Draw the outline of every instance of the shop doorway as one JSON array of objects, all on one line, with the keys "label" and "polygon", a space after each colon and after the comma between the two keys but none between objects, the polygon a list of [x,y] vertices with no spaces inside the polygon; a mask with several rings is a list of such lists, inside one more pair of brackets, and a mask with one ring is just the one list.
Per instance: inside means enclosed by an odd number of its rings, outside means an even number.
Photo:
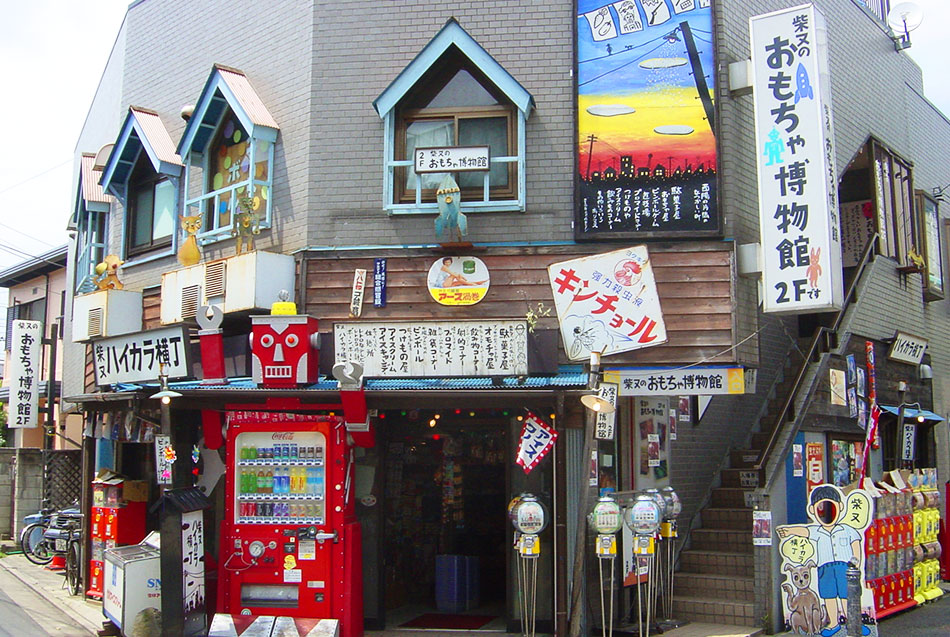
[{"label": "shop doorway", "polygon": [[503,630],[506,625],[506,560],[510,551],[508,522],[505,513],[508,501],[509,414],[506,410],[454,409],[440,411],[426,410],[389,411],[384,414],[381,439],[385,480],[381,545],[385,578],[383,593],[387,628],[479,630]]}]

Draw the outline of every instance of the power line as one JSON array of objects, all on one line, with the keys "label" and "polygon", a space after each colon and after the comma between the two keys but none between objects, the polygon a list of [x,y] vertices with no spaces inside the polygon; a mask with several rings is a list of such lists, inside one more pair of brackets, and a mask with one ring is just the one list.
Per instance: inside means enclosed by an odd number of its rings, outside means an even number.
[{"label": "power line", "polygon": [[623,64],[600,75],[578,84],[578,86],[582,86],[588,84],[620,70],[634,63],[638,62],[651,53],[655,51],[665,44],[665,40],[652,49],[635,58],[629,62]]},{"label": "power line", "polygon": [[72,158],[65,161],[42,172],[38,173],[12,185],[0,190],[0,194],[2,194],[19,187],[31,181],[43,176],[68,164],[73,162]]},{"label": "power line", "polygon": [[56,245],[43,240],[26,233],[12,226],[2,223],[0,223],[0,226],[6,228],[24,236],[39,243],[42,243],[50,247],[56,247]]}]

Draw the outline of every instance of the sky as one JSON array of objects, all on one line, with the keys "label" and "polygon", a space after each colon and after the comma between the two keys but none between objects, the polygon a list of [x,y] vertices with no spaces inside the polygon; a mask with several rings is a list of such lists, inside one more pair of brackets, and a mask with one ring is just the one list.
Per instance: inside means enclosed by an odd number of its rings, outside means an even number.
[{"label": "sky", "polygon": [[[7,26],[0,41],[0,74],[8,89],[0,103],[0,120],[5,123],[3,134],[8,147],[17,150],[0,157],[0,271],[67,242],[65,228],[73,207],[73,154],[83,123],[130,0],[33,0],[29,2],[5,3],[4,16]],[[906,51],[924,69],[925,95],[950,117],[950,84],[944,80],[946,49],[945,25],[950,24],[950,3],[945,0],[915,0],[924,12],[923,24],[911,33],[912,47]],[[5,306],[5,291],[0,290],[0,303]]]}]

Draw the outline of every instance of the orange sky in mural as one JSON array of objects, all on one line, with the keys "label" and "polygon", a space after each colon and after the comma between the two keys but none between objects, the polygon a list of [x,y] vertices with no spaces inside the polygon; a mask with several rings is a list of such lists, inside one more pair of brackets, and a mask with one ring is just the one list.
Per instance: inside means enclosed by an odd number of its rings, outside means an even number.
[{"label": "orange sky in mural", "polygon": [[[632,155],[637,168],[647,164],[649,154],[653,153],[651,168],[659,163],[675,169],[688,163],[695,168],[702,162],[707,168],[715,163],[715,139],[705,118],[705,114],[694,88],[653,87],[650,92],[640,92],[623,95],[578,95],[580,171],[582,175],[586,175],[589,145],[588,138],[590,134],[596,135],[590,167],[591,171],[601,171],[610,166],[619,169],[620,155]],[[587,108],[597,105],[626,106],[635,109],[634,113],[606,117],[589,114]],[[687,135],[668,135],[656,133],[654,129],[660,126],[689,126],[695,131]]]}]

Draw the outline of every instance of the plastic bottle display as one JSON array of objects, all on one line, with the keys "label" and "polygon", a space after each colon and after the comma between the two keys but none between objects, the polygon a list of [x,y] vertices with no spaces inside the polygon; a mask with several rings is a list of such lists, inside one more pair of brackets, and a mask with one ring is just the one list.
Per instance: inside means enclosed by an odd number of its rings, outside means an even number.
[{"label": "plastic bottle display", "polygon": [[235,489],[237,498],[235,513],[240,523],[275,524],[320,524],[324,522],[324,486],[323,447],[289,442],[265,446],[247,442],[239,442],[235,448],[238,458],[238,466],[235,471]]}]

